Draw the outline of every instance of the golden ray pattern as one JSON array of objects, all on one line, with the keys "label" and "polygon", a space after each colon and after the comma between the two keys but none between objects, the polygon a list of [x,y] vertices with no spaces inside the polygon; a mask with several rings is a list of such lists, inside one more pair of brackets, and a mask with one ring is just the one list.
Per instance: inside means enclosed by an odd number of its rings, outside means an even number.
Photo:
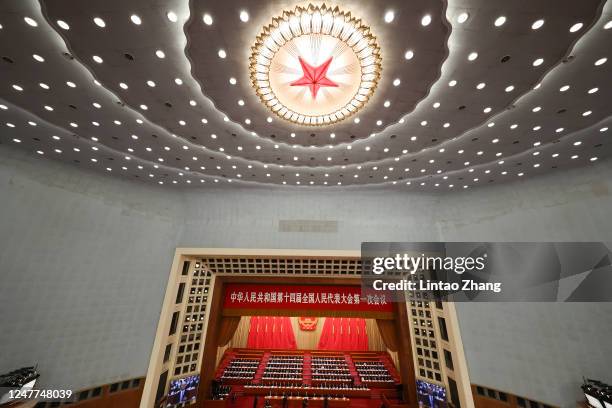
[{"label": "golden ray pattern", "polygon": [[[252,85],[263,104],[279,117],[297,124],[309,126],[321,126],[339,122],[353,115],[363,107],[374,93],[381,75],[382,67],[382,59],[380,49],[376,38],[362,21],[352,16],[350,12],[345,12],[336,7],[329,7],[324,4],[320,6],[310,4],[306,7],[298,6],[291,10],[285,10],[282,15],[273,18],[271,24],[264,27],[251,48],[250,65],[250,76]],[[286,50],[293,55],[293,40],[304,35],[329,36],[339,41],[342,46],[333,50],[334,54],[350,49],[355,53],[361,70],[361,82],[353,98],[341,108],[327,114],[311,115],[305,112],[296,112],[282,103],[272,89],[269,75],[273,57],[286,44]]]}]

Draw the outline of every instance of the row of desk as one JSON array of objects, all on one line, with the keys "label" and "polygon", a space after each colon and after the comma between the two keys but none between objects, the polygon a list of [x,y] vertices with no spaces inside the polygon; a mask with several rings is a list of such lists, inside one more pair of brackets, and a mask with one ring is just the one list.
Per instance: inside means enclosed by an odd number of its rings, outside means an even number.
[{"label": "row of desk", "polygon": [[[328,398],[327,405],[330,408],[344,408],[350,406],[350,398]],[[301,408],[303,405],[304,397],[287,397],[287,408]],[[325,403],[325,398],[321,397],[315,397],[311,398],[307,398],[309,408],[317,408],[324,407]],[[269,401],[272,407],[279,407],[283,408],[284,397],[280,396],[266,396],[264,401]]]},{"label": "row of desk", "polygon": [[314,396],[337,395],[352,398],[370,398],[371,394],[371,389],[335,389],[325,388],[303,387],[259,387],[245,386],[244,389],[245,394],[250,395],[257,395],[284,394],[288,395],[295,394],[306,394],[310,396]]}]

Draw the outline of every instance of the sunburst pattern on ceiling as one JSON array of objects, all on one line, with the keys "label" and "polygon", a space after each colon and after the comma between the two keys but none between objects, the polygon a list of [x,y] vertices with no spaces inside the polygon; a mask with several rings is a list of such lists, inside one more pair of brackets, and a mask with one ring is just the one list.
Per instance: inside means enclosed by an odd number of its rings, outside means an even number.
[{"label": "sunburst pattern on ceiling", "polygon": [[298,6],[272,19],[272,23],[264,27],[253,46],[250,61],[251,80],[257,94],[265,105],[281,118],[299,125],[314,126],[330,125],[343,120],[358,112],[369,99],[377,86],[381,69],[380,50],[375,37],[362,22],[337,7],[317,6],[311,4],[306,7]]},{"label": "sunburst pattern on ceiling", "polygon": [[[149,0],[87,0],[6,0],[0,3],[0,112],[0,143],[24,149],[43,160],[51,158],[110,175],[165,185],[192,185],[258,183],[299,186],[396,186],[408,190],[449,191],[532,177],[547,172],[588,165],[612,156],[609,129],[612,125],[609,41],[612,34],[612,3],[598,0],[570,1],[535,0],[525,3],[478,0],[386,0],[366,2],[335,1],[339,8],[367,21],[381,48],[383,74],[371,99],[352,117],[326,126],[301,126],[273,115],[253,91],[248,63],[253,41],[273,17],[304,2],[253,0],[241,5],[225,1],[169,0],[152,5]],[[313,61],[307,57],[292,61],[294,72],[283,79],[291,92],[316,99],[336,90],[343,80],[325,57]],[[315,49],[307,42],[308,53]]]}]

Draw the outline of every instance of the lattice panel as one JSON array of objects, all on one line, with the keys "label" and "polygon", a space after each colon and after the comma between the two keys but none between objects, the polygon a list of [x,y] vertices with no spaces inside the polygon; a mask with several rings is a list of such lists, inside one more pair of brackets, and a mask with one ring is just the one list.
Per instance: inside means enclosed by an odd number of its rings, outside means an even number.
[{"label": "lattice panel", "polygon": [[[410,315],[410,325],[412,332],[412,341],[416,359],[415,363],[416,369],[416,375],[425,381],[443,383],[443,376],[441,358],[441,353],[439,348],[440,342],[439,335],[434,327],[435,312],[434,308],[434,304],[429,293],[422,291],[412,291],[410,294],[410,300],[408,308]],[[416,274],[412,276],[412,280],[423,279],[424,275]]]},{"label": "lattice panel", "polygon": [[185,294],[183,297],[183,303],[185,304],[178,344],[178,348],[174,367],[172,372],[174,377],[189,375],[198,374],[200,369],[199,359],[203,341],[203,331],[205,320],[205,315],[208,304],[212,272],[206,268],[204,264],[200,262],[193,262],[189,269]]},{"label": "lattice panel", "polygon": [[308,275],[361,275],[361,259],[351,259],[347,260],[339,259],[285,258],[223,258],[211,257],[209,258],[202,258],[201,262],[205,264],[213,273],[236,274],[267,274]]}]

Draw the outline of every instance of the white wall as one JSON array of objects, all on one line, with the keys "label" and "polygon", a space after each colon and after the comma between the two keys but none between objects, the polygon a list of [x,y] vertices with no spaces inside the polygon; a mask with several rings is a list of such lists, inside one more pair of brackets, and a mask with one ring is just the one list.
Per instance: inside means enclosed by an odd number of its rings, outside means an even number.
[{"label": "white wall", "polygon": [[42,385],[75,389],[142,375],[146,370],[175,244],[180,230],[181,198],[164,191],[154,191],[145,186],[81,172],[51,161],[25,159],[16,151],[8,151],[3,148],[0,152],[0,367],[2,373],[21,366],[39,364]]},{"label": "white wall", "polygon": [[[144,374],[175,246],[210,247],[357,249],[363,240],[398,241],[476,240],[482,241],[575,240],[610,240],[612,236],[611,161],[584,169],[555,173],[522,182],[436,195],[380,188],[364,190],[349,189],[273,188],[256,187],[208,188],[185,190],[129,182],[28,155],[0,145],[0,345],[0,371],[39,362],[45,384],[83,387]],[[565,328],[612,327],[612,307],[606,304],[580,305],[550,305],[529,306],[527,314],[524,305],[491,306],[459,305],[458,310],[472,382],[522,394],[554,404],[572,405],[577,384],[587,365],[592,367],[592,375],[612,382],[612,377],[604,378],[605,368],[611,366],[612,347],[595,336],[572,338]],[[337,233],[279,233],[279,219],[338,221]],[[494,330],[498,321],[507,323],[515,333],[534,333],[512,337],[504,330]],[[540,360],[524,358],[527,349],[542,351]],[[581,357],[566,359],[568,352]],[[510,338],[514,339],[514,347],[507,346]]]}]

